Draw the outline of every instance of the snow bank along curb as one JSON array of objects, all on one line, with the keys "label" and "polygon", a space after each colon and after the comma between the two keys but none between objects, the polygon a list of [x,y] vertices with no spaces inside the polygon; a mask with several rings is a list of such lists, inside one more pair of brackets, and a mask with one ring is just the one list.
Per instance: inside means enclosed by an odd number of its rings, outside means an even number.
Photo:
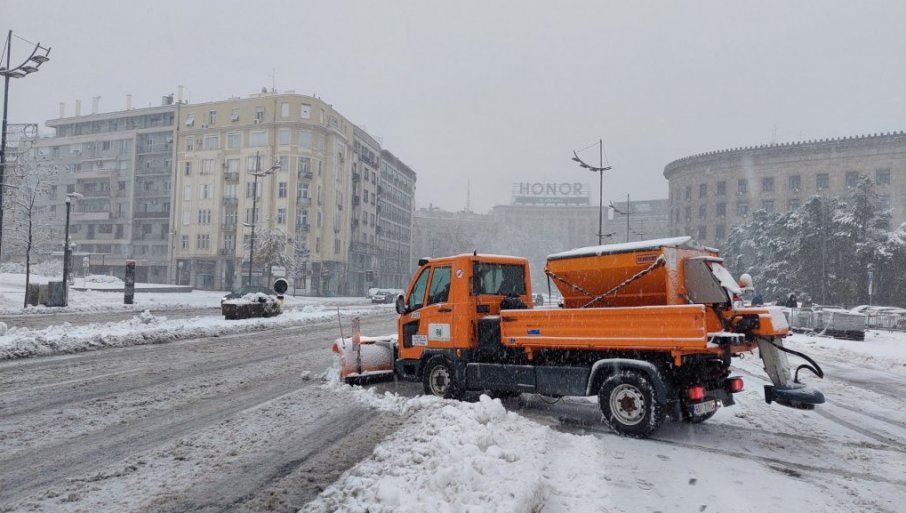
[{"label": "snow bank along curb", "polygon": [[[371,457],[350,469],[317,498],[302,509],[303,513],[356,512],[493,511],[519,513],[554,504],[566,511],[588,511],[591,504],[606,504],[609,493],[594,476],[570,475],[577,469],[600,466],[601,448],[595,438],[559,433],[505,409],[500,400],[482,395],[477,403],[453,401],[426,395],[408,399],[388,392],[380,396],[372,390],[344,385],[336,381],[337,368],[328,372],[326,387],[338,395],[356,399],[377,409],[411,417],[393,437],[376,447]],[[570,490],[561,490],[567,482]]]},{"label": "snow bank along curb", "polygon": [[[306,306],[283,313],[280,317],[250,319],[224,322],[219,316],[172,320],[153,315],[147,310],[127,321],[92,324],[81,326],[74,326],[68,323],[37,330],[26,328],[9,328],[3,333],[0,329],[0,360],[86,351],[102,348],[147,344],[157,344],[198,337],[236,334],[337,319],[337,310],[316,306]],[[341,311],[342,317],[377,315],[387,313],[381,309],[364,308]]]}]

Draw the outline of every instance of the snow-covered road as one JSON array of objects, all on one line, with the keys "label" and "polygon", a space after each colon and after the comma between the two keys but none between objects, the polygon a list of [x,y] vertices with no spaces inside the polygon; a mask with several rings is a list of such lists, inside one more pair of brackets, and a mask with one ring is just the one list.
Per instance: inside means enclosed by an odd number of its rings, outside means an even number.
[{"label": "snow-covered road", "polygon": [[[292,510],[314,497],[345,469],[368,455],[374,445],[399,426],[403,418],[353,402],[335,401],[318,377],[332,363],[328,347],[339,331],[335,322],[153,345],[135,346],[76,354],[0,362],[0,511],[149,511]],[[394,331],[394,314],[363,318],[363,330],[381,333]]]}]

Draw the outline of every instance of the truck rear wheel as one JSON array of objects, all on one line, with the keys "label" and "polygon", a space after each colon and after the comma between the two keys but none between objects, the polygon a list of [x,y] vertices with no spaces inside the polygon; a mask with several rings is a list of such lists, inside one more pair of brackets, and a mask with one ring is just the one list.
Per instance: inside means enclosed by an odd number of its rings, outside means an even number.
[{"label": "truck rear wheel", "polygon": [[455,378],[455,373],[452,365],[449,360],[441,356],[435,356],[428,361],[424,369],[423,376],[423,381],[425,394],[451,399],[458,399],[462,396],[462,391]]},{"label": "truck rear wheel", "polygon": [[599,389],[599,404],[603,414],[605,422],[617,433],[627,436],[641,438],[648,437],[658,429],[665,419],[665,411],[658,402],[655,390],[650,379],[644,372],[633,370],[622,370],[606,378]]}]

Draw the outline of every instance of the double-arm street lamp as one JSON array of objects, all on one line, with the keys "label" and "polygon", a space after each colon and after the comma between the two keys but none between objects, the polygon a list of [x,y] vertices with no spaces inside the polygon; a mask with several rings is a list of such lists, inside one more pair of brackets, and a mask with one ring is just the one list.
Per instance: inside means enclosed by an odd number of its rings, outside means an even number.
[{"label": "double-arm street lamp", "polygon": [[22,78],[29,74],[37,72],[42,64],[48,61],[50,48],[45,48],[38,43],[34,47],[29,56],[20,65],[13,67],[11,60],[11,52],[12,30],[9,30],[5,46],[5,62],[0,54],[0,76],[4,77],[2,132],[0,136],[0,249],[2,249],[3,210],[4,184],[6,161],[6,151],[8,116],[8,98],[9,82],[11,78]]},{"label": "double-arm street lamp", "polygon": [[260,168],[260,157],[258,152],[256,152],[256,165],[254,171],[249,171],[254,177],[254,182],[252,194],[253,198],[253,206],[250,221],[251,230],[250,245],[249,267],[248,274],[248,286],[252,286],[252,271],[255,240],[255,228],[258,220],[257,205],[257,198],[258,194],[257,183],[259,177],[263,177],[273,173],[281,167],[279,161],[263,172]]},{"label": "double-arm street lamp", "polygon": [[573,151],[574,157],[571,159],[576,162],[584,169],[599,173],[600,177],[599,186],[599,218],[598,241],[599,245],[603,244],[603,239],[605,235],[603,232],[603,172],[613,168],[610,166],[604,166],[603,150],[603,139],[599,139],[600,159],[600,166],[597,167],[589,165],[580,159],[576,151]]}]

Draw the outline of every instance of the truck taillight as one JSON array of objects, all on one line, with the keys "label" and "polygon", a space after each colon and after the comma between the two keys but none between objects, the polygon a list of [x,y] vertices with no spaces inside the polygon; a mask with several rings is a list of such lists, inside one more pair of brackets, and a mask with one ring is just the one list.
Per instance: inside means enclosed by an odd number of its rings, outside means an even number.
[{"label": "truck taillight", "polygon": [[705,395],[705,387],[698,385],[700,386],[694,386],[689,388],[687,394],[688,392],[688,398],[693,401],[697,401],[703,399]]},{"label": "truck taillight", "polygon": [[744,389],[744,383],[742,377],[734,377],[726,380],[726,388],[732,393],[738,393]]}]

